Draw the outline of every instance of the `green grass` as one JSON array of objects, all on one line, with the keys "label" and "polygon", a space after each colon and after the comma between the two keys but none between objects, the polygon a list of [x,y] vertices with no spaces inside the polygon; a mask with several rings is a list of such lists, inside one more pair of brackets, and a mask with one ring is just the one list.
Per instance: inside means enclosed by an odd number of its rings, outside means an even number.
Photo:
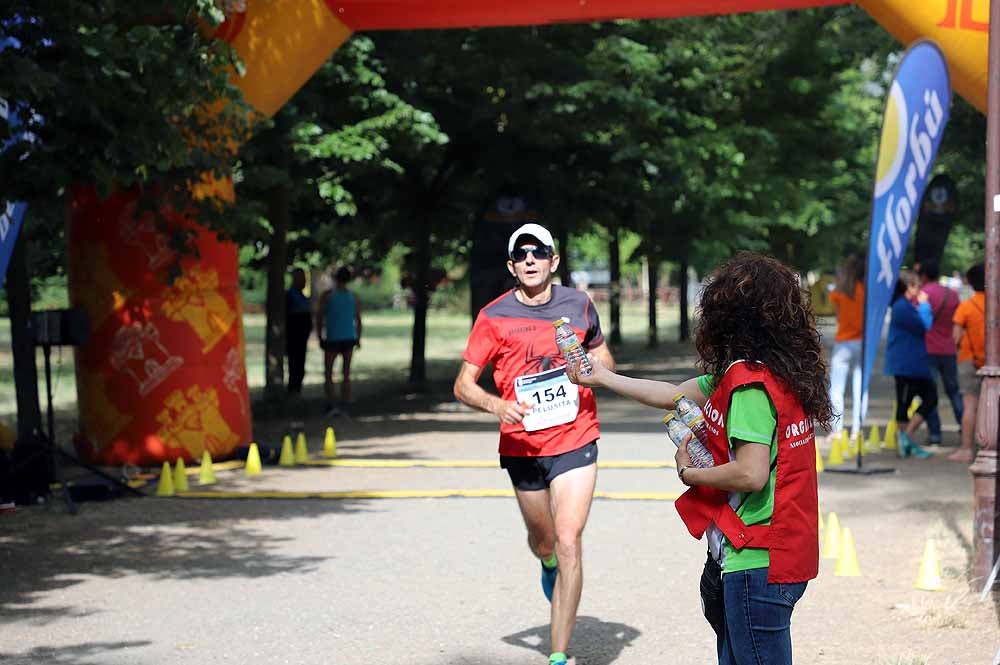
[{"label": "green grass", "polygon": [[[355,391],[360,397],[393,386],[403,387],[407,383],[411,352],[412,312],[379,311],[365,313],[362,349],[354,355],[352,377],[355,382]],[[470,326],[467,315],[433,310],[429,315],[426,351],[428,378],[432,382],[449,380],[457,370]],[[244,314],[244,322],[247,345],[247,375],[251,390],[264,386],[264,314]],[[14,391],[9,319],[0,319],[0,419],[10,422],[16,409]],[[76,391],[72,348],[54,349],[52,359],[55,406],[61,409],[75,408]],[[626,344],[642,345],[646,338],[646,310],[642,304],[634,303],[623,307],[622,328]],[[322,383],[323,359],[315,338],[311,338],[307,357],[306,388]],[[676,307],[666,307],[661,304],[658,309],[660,339],[676,340],[678,313]],[[37,355],[40,385],[40,399],[44,409],[44,381],[42,375],[42,357],[40,351]],[[601,303],[598,308],[606,333],[609,316],[606,303]]]}]

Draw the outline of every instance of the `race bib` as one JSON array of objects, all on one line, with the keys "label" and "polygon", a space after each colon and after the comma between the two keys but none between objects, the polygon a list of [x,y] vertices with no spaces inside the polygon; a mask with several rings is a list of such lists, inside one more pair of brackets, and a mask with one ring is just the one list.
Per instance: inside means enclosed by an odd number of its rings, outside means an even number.
[{"label": "race bib", "polygon": [[523,419],[522,423],[526,431],[535,431],[574,421],[577,417],[579,406],[579,387],[568,380],[564,366],[550,371],[516,377],[515,382],[515,393],[518,401],[530,403],[533,408]]}]

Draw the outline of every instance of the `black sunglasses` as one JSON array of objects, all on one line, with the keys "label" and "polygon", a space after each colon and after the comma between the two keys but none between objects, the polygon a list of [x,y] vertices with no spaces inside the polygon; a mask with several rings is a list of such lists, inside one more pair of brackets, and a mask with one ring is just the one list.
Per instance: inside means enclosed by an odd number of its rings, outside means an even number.
[{"label": "black sunglasses", "polygon": [[554,254],[553,248],[543,245],[535,247],[530,246],[522,247],[515,247],[511,253],[511,257],[514,263],[518,263],[526,260],[529,251],[536,260],[543,260],[550,259]]}]

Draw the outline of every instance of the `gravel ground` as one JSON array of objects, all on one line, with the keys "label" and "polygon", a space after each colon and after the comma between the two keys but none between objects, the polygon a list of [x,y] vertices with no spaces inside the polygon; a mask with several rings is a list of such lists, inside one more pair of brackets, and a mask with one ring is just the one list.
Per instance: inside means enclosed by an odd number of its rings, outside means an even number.
[{"label": "gravel ground", "polygon": [[[430,665],[544,663],[548,647],[548,613],[515,504],[510,498],[307,500],[144,499],[82,504],[79,516],[69,516],[58,501],[0,516],[0,662],[88,665],[183,663],[327,664],[400,663]],[[825,560],[795,612],[793,634],[797,663],[922,665],[991,663],[1000,643],[995,603],[980,603],[967,581],[971,552],[972,482],[966,468],[945,461],[946,446],[931,461],[897,460],[885,454],[871,458],[897,473],[865,477],[824,473],[819,480],[823,514],[834,511],[854,535],[862,577],[834,577],[833,562]],[[586,584],[571,650],[577,664],[714,663],[714,639],[699,610],[696,588],[705,547],[688,536],[669,501],[597,500],[585,536]],[[375,459],[495,460],[496,430],[489,417],[457,408],[452,402],[390,399],[360,406],[354,420],[336,420],[340,456]],[[266,467],[260,478],[246,479],[240,471],[220,472],[219,490],[504,489],[510,485],[500,469],[399,468],[387,469]],[[601,460],[668,461],[672,454],[656,412],[601,394]],[[603,470],[597,489],[636,492],[670,492],[682,489],[671,469]],[[933,593],[913,589],[924,544],[930,538],[937,544],[945,590]],[[678,378],[688,373],[690,361],[641,362],[646,375]],[[276,441],[287,423],[276,420],[258,425],[255,434],[262,442]],[[320,448],[324,420],[306,420],[312,450]],[[888,402],[874,399],[873,417],[888,417]],[[945,443],[957,443],[953,423]],[[639,358],[625,368],[637,372]]]}]

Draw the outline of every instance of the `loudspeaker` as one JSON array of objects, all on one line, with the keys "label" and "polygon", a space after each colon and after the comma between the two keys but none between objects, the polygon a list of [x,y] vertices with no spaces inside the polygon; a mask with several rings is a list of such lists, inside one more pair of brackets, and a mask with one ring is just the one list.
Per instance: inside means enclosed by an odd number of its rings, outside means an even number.
[{"label": "loudspeaker", "polygon": [[69,309],[35,311],[31,313],[30,331],[35,346],[79,346],[85,344],[89,337],[89,326],[85,308],[80,307]]},{"label": "loudspeaker", "polygon": [[23,444],[19,442],[12,451],[0,451],[0,500],[12,501],[20,505],[32,505],[37,499],[49,495],[49,484],[53,479],[51,453],[44,441],[30,441]]}]

